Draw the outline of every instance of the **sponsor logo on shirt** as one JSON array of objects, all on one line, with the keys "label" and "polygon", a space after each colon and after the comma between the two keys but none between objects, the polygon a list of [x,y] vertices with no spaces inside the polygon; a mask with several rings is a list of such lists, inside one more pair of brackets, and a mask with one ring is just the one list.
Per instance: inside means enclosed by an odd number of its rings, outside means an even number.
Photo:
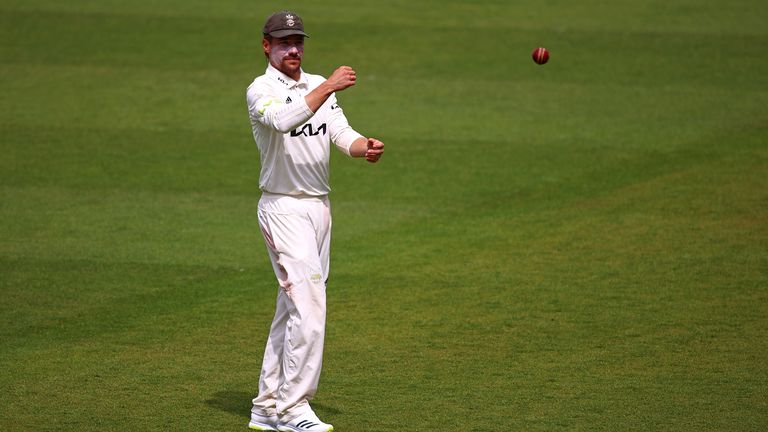
[{"label": "sponsor logo on shirt", "polygon": [[316,136],[321,134],[321,132],[324,136],[327,132],[327,125],[324,123],[322,124],[315,130],[311,123],[307,123],[300,128],[295,129],[290,132],[290,137],[308,136]]}]

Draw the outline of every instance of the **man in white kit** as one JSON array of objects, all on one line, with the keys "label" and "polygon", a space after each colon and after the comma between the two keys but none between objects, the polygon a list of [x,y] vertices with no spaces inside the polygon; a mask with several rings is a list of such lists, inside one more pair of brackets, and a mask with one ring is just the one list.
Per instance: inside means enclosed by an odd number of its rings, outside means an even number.
[{"label": "man in white kit", "polygon": [[253,401],[249,428],[263,431],[330,432],[334,428],[318,419],[309,404],[317,389],[322,365],[326,310],[326,281],[328,277],[331,223],[328,174],[331,142],[347,155],[376,163],[383,153],[384,144],[377,139],[364,137],[351,128],[334,94],[356,84],[355,70],[347,66],[337,68],[328,79],[305,73],[301,68],[306,34],[300,17],[294,13],[285,11],[272,14],[264,25],[262,46],[269,63],[265,74],[255,79],[247,91],[247,101],[254,138],[259,149],[261,162],[260,187],[262,194],[258,209],[259,223],[279,286],[275,312],[264,355],[257,396]]}]

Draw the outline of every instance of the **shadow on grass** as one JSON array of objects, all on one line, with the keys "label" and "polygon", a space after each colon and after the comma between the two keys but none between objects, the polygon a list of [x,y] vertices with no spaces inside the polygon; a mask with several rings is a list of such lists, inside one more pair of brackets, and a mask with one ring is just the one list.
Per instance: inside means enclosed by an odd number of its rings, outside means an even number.
[{"label": "shadow on grass", "polygon": [[319,414],[321,418],[326,414],[330,415],[334,415],[342,413],[339,409],[320,403],[314,402],[310,403],[315,412]]},{"label": "shadow on grass", "polygon": [[[255,395],[242,391],[221,391],[214,394],[212,398],[205,401],[208,406],[219,410],[237,415],[246,419],[250,419],[250,413],[252,406],[252,399]],[[325,414],[332,415],[340,414],[341,411],[333,407],[312,401],[311,405],[320,416]]]},{"label": "shadow on grass", "polygon": [[240,416],[246,419],[250,419],[250,413],[252,405],[252,400],[254,396],[250,393],[242,391],[230,391],[221,391],[214,394],[212,398],[205,401],[207,405],[213,408]]}]

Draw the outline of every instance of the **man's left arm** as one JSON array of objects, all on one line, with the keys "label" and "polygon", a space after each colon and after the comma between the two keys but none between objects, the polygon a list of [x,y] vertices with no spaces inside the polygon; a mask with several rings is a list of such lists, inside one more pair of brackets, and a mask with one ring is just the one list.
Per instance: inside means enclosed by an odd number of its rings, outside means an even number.
[{"label": "man's left arm", "polygon": [[334,95],[329,102],[330,104],[331,113],[328,119],[330,136],[332,142],[349,156],[359,158],[363,157],[369,162],[374,163],[378,161],[384,151],[384,143],[377,139],[364,137],[353,129],[349,124],[341,108],[338,104]]},{"label": "man's left arm", "polygon": [[355,140],[350,147],[350,156],[355,157],[365,157],[366,161],[373,163],[376,163],[382,155],[384,151],[384,143],[377,139],[361,137]]}]

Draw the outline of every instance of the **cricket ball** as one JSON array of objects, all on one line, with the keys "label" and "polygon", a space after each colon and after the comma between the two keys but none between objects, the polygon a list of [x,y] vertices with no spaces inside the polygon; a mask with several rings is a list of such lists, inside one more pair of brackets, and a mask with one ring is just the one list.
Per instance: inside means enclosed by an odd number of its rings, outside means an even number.
[{"label": "cricket ball", "polygon": [[542,65],[548,62],[549,57],[549,53],[547,49],[543,47],[539,47],[534,49],[532,53],[532,57],[535,63]]}]

